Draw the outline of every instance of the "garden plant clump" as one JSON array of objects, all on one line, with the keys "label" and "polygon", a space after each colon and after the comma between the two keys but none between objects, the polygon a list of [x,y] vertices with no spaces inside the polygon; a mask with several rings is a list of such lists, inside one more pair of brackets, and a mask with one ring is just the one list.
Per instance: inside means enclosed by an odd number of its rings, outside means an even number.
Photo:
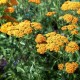
[{"label": "garden plant clump", "polygon": [[78,0],[0,0],[0,80],[80,80],[80,34],[80,1]]}]

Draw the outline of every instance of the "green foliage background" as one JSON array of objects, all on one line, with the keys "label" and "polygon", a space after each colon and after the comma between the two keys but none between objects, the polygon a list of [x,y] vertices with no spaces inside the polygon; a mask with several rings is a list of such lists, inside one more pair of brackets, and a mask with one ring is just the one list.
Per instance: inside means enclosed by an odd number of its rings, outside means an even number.
[{"label": "green foliage background", "polygon": [[[0,33],[0,60],[4,59],[5,60],[7,64],[4,68],[4,70],[3,71],[1,66],[2,64],[0,61],[0,80],[73,80],[74,77],[74,80],[80,80],[79,73],[80,75],[80,67],[74,75],[70,75],[64,72],[59,71],[57,67],[57,64],[63,61],[67,61],[69,60],[65,60],[61,57],[62,54],[59,55],[59,54],[47,52],[46,54],[42,55],[41,55],[36,52],[36,48],[35,37],[38,33],[42,33],[44,34],[53,31],[58,31],[56,32],[61,33],[61,29],[60,31],[61,26],[65,25],[66,24],[65,22],[60,20],[59,17],[60,16],[66,13],[66,12],[61,11],[60,7],[64,2],[66,0],[41,0],[41,4],[39,5],[33,3],[29,3],[28,0],[17,0],[19,1],[19,5],[13,7],[16,9],[14,13],[10,14],[12,17],[16,18],[19,22],[24,20],[26,19],[32,21],[40,22],[43,26],[43,29],[41,31],[37,31],[33,33],[22,38],[18,38],[11,36],[5,35],[7,34]],[[50,17],[45,16],[45,14],[49,11],[56,11],[57,13],[57,14]],[[5,8],[4,6],[0,6],[0,16],[4,15],[3,9]],[[80,35],[77,36],[75,36],[75,41],[77,41],[80,46]],[[80,57],[79,59],[80,53],[79,55],[77,51],[77,55],[76,53],[75,58],[74,62],[75,61],[77,60],[80,61]],[[0,20],[0,25],[6,22],[5,20]],[[80,1],[78,0],[72,0],[75,1]],[[72,36],[71,38],[68,39],[72,39]],[[80,23],[78,24],[79,26],[80,24]],[[65,54],[64,58],[66,56]],[[74,14],[73,12],[72,14]]]}]

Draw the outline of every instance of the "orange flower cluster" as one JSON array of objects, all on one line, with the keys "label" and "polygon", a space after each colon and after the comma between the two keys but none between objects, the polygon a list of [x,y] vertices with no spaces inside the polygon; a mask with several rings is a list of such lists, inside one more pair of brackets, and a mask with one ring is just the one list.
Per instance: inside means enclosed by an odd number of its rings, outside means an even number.
[{"label": "orange flower cluster", "polygon": [[67,62],[65,65],[66,71],[67,73],[71,74],[75,72],[75,71],[78,67],[78,63],[74,62],[70,63],[71,62]]},{"label": "orange flower cluster", "polygon": [[[24,22],[20,22],[19,24],[14,25],[10,23],[7,23],[1,26],[0,31],[9,35],[12,35],[18,37],[23,37],[24,35],[32,33],[33,29],[31,26],[31,22],[26,20]],[[40,24],[40,23],[39,22],[39,24]]]},{"label": "orange flower cluster", "polygon": [[65,1],[63,5],[62,3],[61,9],[65,11],[66,10],[76,10],[80,8],[80,2],[78,2],[66,1],[66,3]]},{"label": "orange flower cluster", "polygon": [[35,42],[37,43],[41,43],[46,42],[46,38],[41,34],[38,34],[36,37]]},{"label": "orange flower cluster", "polygon": [[0,0],[0,5],[5,4],[9,1],[7,0]]},{"label": "orange flower cluster", "polygon": [[57,12],[49,12],[45,15],[47,16],[51,16],[55,14]]},{"label": "orange flower cluster", "polygon": [[78,22],[78,18],[70,14],[65,14],[65,15],[61,17],[68,23],[76,24]]},{"label": "orange flower cluster", "polygon": [[70,41],[67,45],[65,49],[65,51],[69,53],[73,53],[78,50],[79,50],[79,47],[76,42],[72,41]]},{"label": "orange flower cluster", "polygon": [[39,0],[29,0],[29,2],[36,3],[36,4],[40,4],[42,2]]},{"label": "orange flower cluster", "polygon": [[[58,52],[59,51],[61,46],[62,46],[66,43],[68,43],[68,39],[64,36],[61,35],[54,32],[50,32],[52,33],[49,33],[44,36],[46,36],[45,38],[42,34],[38,34],[35,40],[36,44],[37,42],[38,44],[37,43],[38,47],[36,45],[37,48],[42,49],[41,46],[44,44],[45,46],[44,47],[46,48],[42,48],[44,49],[44,53],[43,51],[40,52],[40,50],[38,51],[41,55],[42,53],[43,52],[43,55],[46,51],[47,50]],[[46,40],[46,38],[47,38],[47,39]],[[39,46],[40,46],[40,47],[39,48]]]},{"label": "orange flower cluster", "polygon": [[58,68],[59,70],[63,70],[64,66],[63,62],[62,64],[61,62],[59,65],[58,63]]},{"label": "orange flower cluster", "polygon": [[64,64],[62,63],[58,64],[58,68],[59,70],[63,70],[70,74],[74,73],[78,67],[78,63],[76,62],[70,62],[72,63],[68,62]]},{"label": "orange flower cluster", "polygon": [[35,42],[37,43],[36,48],[37,46],[37,52],[41,54],[44,54],[46,51],[46,36],[45,38],[42,34],[38,34],[36,37]]},{"label": "orange flower cluster", "polygon": [[36,22],[32,22],[31,25],[31,27],[35,29],[35,30],[39,30],[43,28],[42,27],[41,24]]},{"label": "orange flower cluster", "polygon": [[7,33],[7,27],[14,25],[10,22],[6,22],[8,23],[2,25],[0,29],[1,32],[6,33]]},{"label": "orange flower cluster", "polygon": [[72,35],[78,34],[78,31],[76,30],[77,26],[73,24],[65,26],[64,26],[60,29],[63,30],[70,30]]},{"label": "orange flower cluster", "polygon": [[73,24],[65,26],[64,26],[60,29],[65,30],[70,30],[70,31],[77,28],[77,26]]},{"label": "orange flower cluster", "polygon": [[71,31],[72,36],[73,35],[77,35],[79,33],[78,30],[75,29]]},{"label": "orange flower cluster", "polygon": [[[57,34],[53,33],[55,34],[50,36],[46,38],[48,39],[45,41],[47,42],[46,46],[48,50],[58,52],[59,51],[61,46],[62,46],[66,43],[68,43],[68,39],[66,37],[56,33]],[[49,33],[46,35],[48,36],[48,34],[49,34],[50,35],[50,33]]]},{"label": "orange flower cluster", "polygon": [[13,13],[14,12],[14,8],[12,7],[7,7],[4,11],[4,12]]}]

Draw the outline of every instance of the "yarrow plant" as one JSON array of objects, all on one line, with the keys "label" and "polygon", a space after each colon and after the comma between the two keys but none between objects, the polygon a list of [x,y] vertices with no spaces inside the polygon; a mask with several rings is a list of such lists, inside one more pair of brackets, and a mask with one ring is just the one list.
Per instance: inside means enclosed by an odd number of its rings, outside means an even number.
[{"label": "yarrow plant", "polygon": [[80,80],[79,73],[80,75],[80,26],[80,2],[75,0],[62,0],[64,1],[58,0],[0,0],[0,80]]}]

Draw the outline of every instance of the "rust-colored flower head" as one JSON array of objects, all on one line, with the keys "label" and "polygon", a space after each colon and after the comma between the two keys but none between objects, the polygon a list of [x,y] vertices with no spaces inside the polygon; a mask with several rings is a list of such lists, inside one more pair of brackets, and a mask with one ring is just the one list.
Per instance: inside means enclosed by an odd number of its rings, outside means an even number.
[{"label": "rust-colored flower head", "polygon": [[18,1],[16,0],[10,0],[11,5],[13,6],[14,5],[18,5]]},{"label": "rust-colored flower head", "polygon": [[4,12],[13,13],[14,12],[14,8],[12,7],[7,7],[4,11]]}]

